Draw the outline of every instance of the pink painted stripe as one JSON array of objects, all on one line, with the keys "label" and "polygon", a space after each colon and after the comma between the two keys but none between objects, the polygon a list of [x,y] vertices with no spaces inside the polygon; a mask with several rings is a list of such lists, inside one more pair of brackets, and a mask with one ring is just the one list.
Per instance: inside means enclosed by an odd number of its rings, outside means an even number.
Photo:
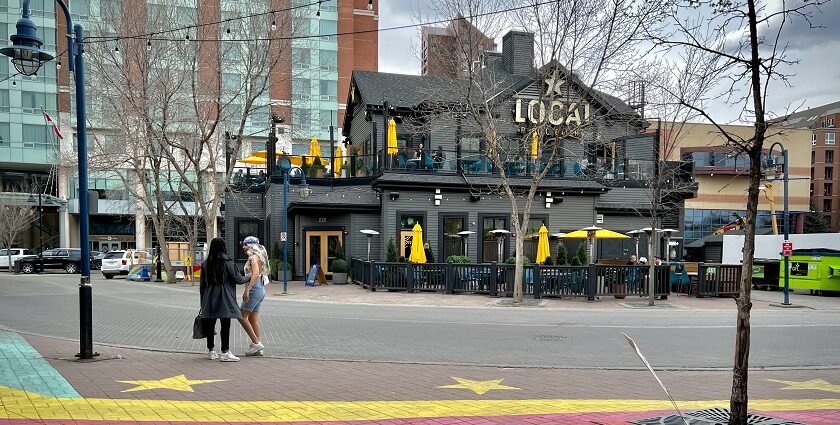
[{"label": "pink painted stripe", "polygon": [[[650,411],[648,412],[618,412],[602,413],[594,412],[570,414],[496,416],[464,417],[422,418],[331,422],[281,422],[263,423],[267,425],[293,424],[298,425],[498,425],[519,424],[538,425],[561,424],[588,424],[597,423],[605,425],[626,425],[628,421],[673,413],[669,411]],[[105,424],[126,425],[193,425],[197,422],[159,422],[92,420],[34,420],[0,419],[0,425],[101,425]],[[840,409],[836,410],[817,410],[774,412],[756,412],[779,418],[815,425],[832,425],[840,423]],[[228,425],[240,425],[250,424],[254,422],[228,423]]]}]

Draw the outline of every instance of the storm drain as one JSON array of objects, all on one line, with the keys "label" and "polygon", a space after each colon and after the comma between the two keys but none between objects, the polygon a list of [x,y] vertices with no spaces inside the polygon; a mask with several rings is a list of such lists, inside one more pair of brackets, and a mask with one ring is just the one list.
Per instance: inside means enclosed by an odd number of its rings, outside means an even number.
[{"label": "storm drain", "polygon": [[557,335],[536,335],[532,337],[535,341],[546,342],[558,342],[569,341],[571,338],[567,336]]},{"label": "storm drain", "polygon": [[[711,408],[692,412],[683,413],[683,418],[676,414],[638,420],[631,422],[640,425],[683,425],[686,423],[690,425],[724,425],[728,423],[729,419],[729,410],[724,408]],[[753,425],[806,425],[801,423],[792,421],[754,414],[748,414],[746,423]]]}]

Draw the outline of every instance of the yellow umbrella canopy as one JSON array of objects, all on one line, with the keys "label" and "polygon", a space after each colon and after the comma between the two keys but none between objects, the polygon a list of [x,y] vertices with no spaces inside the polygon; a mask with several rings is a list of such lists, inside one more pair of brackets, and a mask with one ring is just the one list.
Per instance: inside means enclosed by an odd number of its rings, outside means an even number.
[{"label": "yellow umbrella canopy", "polygon": [[620,239],[629,238],[629,236],[616,232],[594,226],[585,228],[568,233],[563,236],[564,238],[577,239],[583,239],[591,237],[598,239]]},{"label": "yellow umbrella canopy", "polygon": [[260,165],[264,165],[266,164],[266,160],[265,156],[260,157],[260,156],[253,155],[245,158],[240,159],[239,162],[241,162],[247,164]]},{"label": "yellow umbrella canopy", "polygon": [[538,153],[538,146],[539,138],[537,133],[536,130],[532,132],[532,136],[531,153],[532,158],[536,158]]},{"label": "yellow umbrella canopy", "polygon": [[546,260],[550,255],[549,243],[548,238],[548,229],[543,225],[539,230],[539,236],[536,255],[536,262],[540,264],[544,264]]},{"label": "yellow umbrella canopy", "polygon": [[412,236],[411,249],[409,258],[409,262],[423,264],[427,262],[426,257],[424,249],[424,245],[422,237],[422,228],[417,222],[412,230]]},{"label": "yellow umbrella canopy", "polygon": [[388,124],[387,137],[387,154],[391,155],[395,155],[398,151],[397,136],[396,123],[394,119],[391,119]]}]

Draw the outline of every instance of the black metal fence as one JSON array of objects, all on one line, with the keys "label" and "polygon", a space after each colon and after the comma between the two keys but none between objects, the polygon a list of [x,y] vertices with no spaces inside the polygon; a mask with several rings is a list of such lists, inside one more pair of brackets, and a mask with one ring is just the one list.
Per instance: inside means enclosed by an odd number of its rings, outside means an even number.
[{"label": "black metal fence", "polygon": [[[515,276],[515,265],[492,263],[476,264],[432,263],[425,264],[378,262],[352,258],[351,263],[353,281],[369,290],[433,291],[454,294],[471,293],[498,296],[512,296]],[[601,297],[647,296],[650,271],[649,266],[592,264],[587,266],[552,266],[532,265],[523,267],[523,294],[538,299],[546,297],[584,298],[591,300]],[[656,266],[654,275],[657,296],[665,299],[669,294],[669,266]]]},{"label": "black metal fence", "polygon": [[737,296],[740,291],[741,269],[742,265],[706,264],[702,263],[698,265],[698,297],[711,296],[709,297],[728,296]]}]

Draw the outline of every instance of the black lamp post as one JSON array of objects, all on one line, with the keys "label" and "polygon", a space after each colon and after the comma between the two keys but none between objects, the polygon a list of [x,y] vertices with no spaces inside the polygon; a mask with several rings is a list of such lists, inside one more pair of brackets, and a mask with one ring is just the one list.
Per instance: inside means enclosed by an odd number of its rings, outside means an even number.
[{"label": "black lamp post", "polygon": [[[789,242],[789,198],[788,194],[789,178],[788,155],[788,151],[780,142],[774,142],[770,147],[770,152],[772,152],[774,147],[778,144],[781,149],[782,155],[781,162],[783,175],[784,191],[784,216],[783,220],[784,232],[784,242]],[[784,262],[784,296],[783,305],[788,306],[790,305],[789,294],[789,275],[790,271],[789,266],[789,255],[784,255],[783,252]]]},{"label": "black lamp post", "polygon": [[[76,107],[78,150],[79,200],[79,222],[81,257],[81,275],[79,287],[80,322],[80,350],[77,356],[82,359],[90,359],[99,354],[93,352],[92,341],[92,289],[90,283],[90,262],[88,187],[86,120],[83,53],[83,27],[77,24],[73,25],[69,9],[63,0],[56,0],[66,17],[69,61],[69,70],[74,73],[76,96]],[[55,57],[41,49],[42,42],[37,36],[37,31],[34,23],[30,18],[29,0],[22,0],[22,18],[16,23],[17,33],[11,36],[12,45],[1,49],[0,54],[10,57],[12,62],[19,73],[27,76],[36,74],[43,63],[50,61]]]}]

